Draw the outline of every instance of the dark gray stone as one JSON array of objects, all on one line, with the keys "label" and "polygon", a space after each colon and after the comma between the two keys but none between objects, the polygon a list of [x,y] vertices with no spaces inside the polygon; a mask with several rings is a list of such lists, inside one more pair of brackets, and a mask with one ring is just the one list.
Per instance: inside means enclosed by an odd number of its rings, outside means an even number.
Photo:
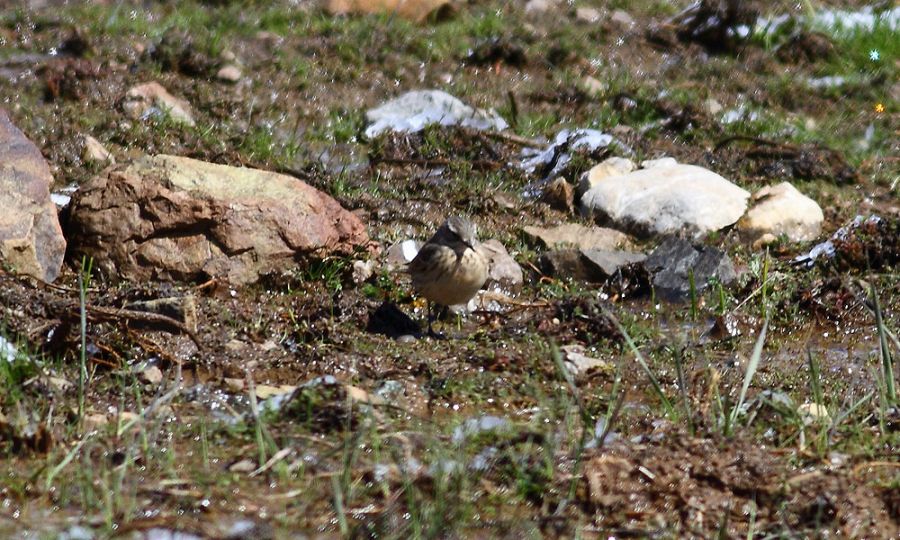
[{"label": "dark gray stone", "polygon": [[736,280],[737,275],[732,262],[726,253],[719,249],[707,246],[695,246],[689,241],[671,236],[652,252],[643,263],[648,272],[653,276],[652,282],[657,295],[668,301],[684,301],[690,296],[690,271],[693,270],[694,282],[697,291],[701,291],[707,287],[710,280],[715,278],[725,286]]}]

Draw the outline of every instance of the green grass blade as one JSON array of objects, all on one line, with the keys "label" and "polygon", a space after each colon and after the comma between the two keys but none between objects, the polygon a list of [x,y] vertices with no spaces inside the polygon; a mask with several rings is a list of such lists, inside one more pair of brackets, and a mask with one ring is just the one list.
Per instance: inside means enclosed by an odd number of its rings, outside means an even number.
[{"label": "green grass blade", "polygon": [[871,293],[873,300],[882,362],[882,368],[887,401],[894,404],[897,400],[892,359],[891,354],[887,338],[887,334],[879,299],[874,285],[871,285]]},{"label": "green grass blade", "polygon": [[764,323],[759,336],[755,345],[745,373],[743,382],[738,401],[733,408],[729,417],[729,425],[732,430],[735,424],[737,417],[745,402],[747,392],[761,360],[763,348],[768,326],[767,318]]},{"label": "green grass blade", "polygon": [[677,412],[675,408],[662,390],[661,386],[653,374],[643,356],[638,349],[630,336],[617,319],[607,308],[602,307],[604,315],[610,319],[614,325],[624,338],[628,346],[635,356],[636,360],[647,376],[655,392],[665,408],[667,415],[674,420],[678,417]]}]

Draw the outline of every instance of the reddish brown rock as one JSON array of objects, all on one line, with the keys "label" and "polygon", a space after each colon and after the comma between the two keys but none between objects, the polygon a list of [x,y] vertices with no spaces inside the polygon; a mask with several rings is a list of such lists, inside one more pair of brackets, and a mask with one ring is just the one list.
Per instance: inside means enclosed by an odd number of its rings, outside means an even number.
[{"label": "reddish brown rock", "polygon": [[56,208],[50,197],[50,186],[53,180],[49,167],[38,148],[17,128],[12,124],[4,110],[0,108],[0,262],[18,272],[33,276],[46,282],[52,282],[59,274],[67,246],[58,221]]},{"label": "reddish brown rock", "polygon": [[361,221],[329,196],[293,177],[255,169],[229,167],[176,156],[160,155],[145,158],[96,177],[78,191],[72,209],[73,252],[94,257],[95,263],[108,275],[134,280],[224,278],[235,284],[253,283],[262,273],[288,268],[298,259],[350,252],[368,243],[368,237]]}]

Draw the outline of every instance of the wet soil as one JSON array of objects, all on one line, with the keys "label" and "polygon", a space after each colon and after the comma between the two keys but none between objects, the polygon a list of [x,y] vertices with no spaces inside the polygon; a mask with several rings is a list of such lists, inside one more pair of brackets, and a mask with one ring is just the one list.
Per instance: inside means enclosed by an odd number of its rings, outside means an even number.
[{"label": "wet soil", "polygon": [[[42,150],[60,187],[80,184],[104,168],[82,158],[82,136],[99,138],[120,161],[156,152],[282,171],[325,191],[364,219],[371,237],[385,249],[400,239],[426,239],[451,211],[473,216],[483,237],[500,239],[526,271],[525,287],[511,302],[439,322],[448,340],[421,337],[425,308],[403,274],[380,269],[364,283],[354,282],[351,257],[308,261],[242,289],[216,279],[191,283],[131,283],[93,272],[85,288],[86,324],[82,335],[79,275],[83,261],[70,258],[59,281],[49,286],[4,270],[0,274],[1,333],[28,356],[0,370],[0,536],[52,537],[78,524],[104,536],[149,534],[154,528],[211,538],[368,537],[733,537],[800,536],[894,538],[900,536],[900,414],[884,397],[880,339],[869,291],[877,289],[886,329],[900,327],[898,271],[897,110],[887,97],[896,83],[896,58],[885,58],[885,69],[863,73],[859,89],[813,91],[796,81],[834,70],[834,56],[818,36],[786,37],[782,54],[755,39],[723,52],[675,36],[661,45],[649,30],[685,6],[640,1],[627,8],[636,26],[586,23],[566,4],[528,15],[522,5],[491,1],[465,5],[451,21],[416,26],[392,17],[332,17],[306,2],[225,2],[36,3],[34,8],[0,8],[0,97],[13,122]],[[791,263],[812,245],[780,243],[765,251],[753,251],[728,230],[703,240],[728,252],[742,275],[728,290],[707,289],[692,306],[660,302],[639,278],[589,285],[540,273],[538,252],[524,241],[521,227],[583,220],[526,195],[538,179],[516,167],[524,140],[546,141],[563,128],[592,127],[612,133],[633,150],[635,161],[666,156],[711,169],[749,190],[788,179],[819,202],[827,217],[821,241],[859,215],[877,214],[885,220],[838,242],[836,259],[808,267]],[[495,108],[511,122],[514,139],[450,127],[364,139],[364,111],[407,89],[441,88],[477,107]],[[199,125],[188,129],[164,120],[129,120],[120,107],[128,87],[153,80],[192,104]],[[190,296],[198,303],[192,334],[121,310],[136,300]],[[736,426],[725,423],[738,397],[766,311],[769,337]],[[555,347],[577,343],[613,368],[569,376]],[[268,411],[264,392],[309,385],[281,410]],[[762,119],[728,124],[703,103],[760,113]],[[214,77],[233,55],[242,63],[243,78],[235,85]],[[563,174],[570,183],[602,156],[579,156]],[[457,435],[467,419],[499,418],[497,426]],[[660,388],[656,393],[622,332],[635,342]],[[800,405],[823,401],[830,418],[803,417]],[[87,367],[83,411],[79,411],[78,381],[82,356]],[[597,93],[584,88],[586,75],[603,83]],[[857,10],[860,1],[820,4]],[[147,377],[149,366],[161,369],[162,382]],[[776,14],[794,10],[787,3],[768,7]]]}]

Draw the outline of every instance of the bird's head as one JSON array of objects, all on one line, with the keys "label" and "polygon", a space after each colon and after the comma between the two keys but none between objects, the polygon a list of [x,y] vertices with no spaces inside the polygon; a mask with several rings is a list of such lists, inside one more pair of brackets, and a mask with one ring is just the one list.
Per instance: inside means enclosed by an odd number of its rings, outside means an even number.
[{"label": "bird's head", "polygon": [[445,230],[451,238],[460,242],[473,249],[478,245],[477,234],[477,230],[475,224],[465,217],[459,216],[451,216],[444,224],[441,228]]}]

